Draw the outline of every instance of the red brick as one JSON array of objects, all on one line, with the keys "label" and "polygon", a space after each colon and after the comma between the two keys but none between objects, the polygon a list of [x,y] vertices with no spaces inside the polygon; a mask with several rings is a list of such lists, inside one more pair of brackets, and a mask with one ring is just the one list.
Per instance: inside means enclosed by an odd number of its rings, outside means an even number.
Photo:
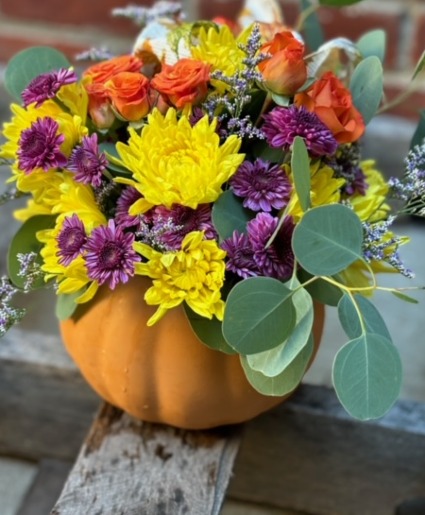
[{"label": "red brick", "polygon": [[[400,104],[390,110],[386,111],[386,113],[397,115],[414,120],[418,120],[418,111],[425,108],[425,89],[422,88],[416,91]],[[387,82],[385,89],[386,101],[390,102],[406,89],[401,86],[398,86]]]},{"label": "red brick", "polygon": [[421,9],[421,10],[417,12],[413,18],[414,24],[414,29],[412,39],[411,57],[413,62],[417,62],[425,48],[425,9]]},{"label": "red brick", "polygon": [[[111,10],[116,7],[124,7],[130,4],[129,0],[70,0],[63,2],[59,2],[56,0],[45,0],[41,1],[27,0],[0,0],[0,9],[2,14],[22,20],[49,22],[57,24],[75,25],[79,27],[92,26],[107,28],[114,32],[123,34],[136,31],[134,23],[129,20],[120,18],[116,18],[111,15]],[[138,0],[137,4],[141,6],[146,5],[152,5],[155,0]]]},{"label": "red brick", "polygon": [[200,19],[208,20],[213,18],[217,16],[223,16],[231,19],[235,19],[240,11],[244,2],[241,0],[230,0],[226,1],[220,0],[200,0],[198,6],[198,14]]}]

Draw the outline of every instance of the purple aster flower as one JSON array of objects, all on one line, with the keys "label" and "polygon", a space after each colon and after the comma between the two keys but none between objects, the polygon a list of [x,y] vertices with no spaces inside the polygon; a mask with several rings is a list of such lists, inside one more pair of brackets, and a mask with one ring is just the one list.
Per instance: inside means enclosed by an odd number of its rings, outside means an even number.
[{"label": "purple aster flower", "polygon": [[290,182],[283,169],[277,164],[274,165],[259,158],[253,163],[246,161],[239,167],[236,173],[231,180],[231,184],[235,195],[243,198],[243,206],[254,211],[263,211],[270,212],[273,208],[279,210],[285,207],[288,202],[292,187]]},{"label": "purple aster flower", "polygon": [[262,275],[275,278],[281,280],[286,280],[292,275],[294,264],[294,257],[291,245],[292,234],[295,227],[291,217],[287,217],[284,222],[277,235],[270,246],[266,249],[266,244],[274,232],[278,224],[278,218],[274,217],[267,213],[258,213],[255,219],[251,220],[247,225],[247,230],[250,241],[254,251],[254,259]]},{"label": "purple aster flower", "polygon": [[18,159],[20,169],[28,174],[37,168],[41,168],[45,171],[59,167],[64,167],[67,162],[66,156],[60,151],[60,145],[64,142],[65,136],[57,133],[59,127],[58,123],[48,116],[44,118],[38,118],[29,128],[22,131],[18,144],[19,148],[17,152]]},{"label": "purple aster flower", "polygon": [[94,187],[98,187],[101,185],[103,172],[108,164],[105,154],[99,151],[97,134],[95,133],[90,136],[85,136],[82,141],[82,144],[77,146],[72,152],[67,166],[69,170],[76,173],[75,180],[82,183],[91,185]]},{"label": "purple aster flower", "polygon": [[109,287],[113,289],[120,283],[124,283],[128,281],[129,277],[134,275],[135,269],[134,263],[140,261],[140,256],[133,250],[134,234],[130,233],[124,233],[120,227],[116,227],[113,219],[110,219],[107,226],[100,226],[94,229],[88,239],[84,248],[86,252],[85,258],[88,272],[88,277],[93,280],[97,280],[100,285],[109,282]]},{"label": "purple aster flower", "polygon": [[304,106],[298,107],[292,104],[289,108],[281,107],[276,107],[269,113],[264,116],[265,122],[262,127],[264,133],[270,146],[274,148],[281,148],[288,151],[296,136],[302,137],[311,155],[315,156],[332,155],[337,151],[338,144],[332,133],[323,123],[314,112],[309,112]]},{"label": "purple aster flower", "polygon": [[[192,231],[204,231],[205,239],[213,239],[218,236],[213,226],[211,218],[211,206],[208,204],[203,204],[194,209],[180,205],[175,205],[170,209],[163,206],[156,207],[153,212],[153,230],[160,234],[160,240],[165,246],[171,250],[176,250],[181,248],[181,244],[185,236]],[[162,225],[166,225],[165,231],[158,231]]]},{"label": "purple aster flower", "polygon": [[61,230],[57,238],[59,250],[57,254],[60,258],[58,263],[67,266],[76,258],[80,255],[87,240],[85,229],[83,223],[75,213],[70,217],[66,217]]},{"label": "purple aster flower", "polygon": [[62,86],[77,82],[78,78],[74,71],[70,69],[61,68],[61,69],[42,74],[33,79],[21,94],[25,107],[35,102],[38,108],[45,100],[53,98]]},{"label": "purple aster flower", "polygon": [[258,276],[260,273],[257,265],[254,259],[254,252],[250,241],[247,234],[241,234],[237,231],[234,231],[232,237],[223,241],[221,248],[227,252],[226,263],[226,269],[245,279],[252,276]]},{"label": "purple aster flower", "polygon": [[129,212],[130,207],[138,200],[143,197],[138,190],[133,187],[129,186],[123,189],[116,203],[115,222],[123,228],[127,228],[131,227],[138,226],[140,222],[140,216],[130,215]]}]

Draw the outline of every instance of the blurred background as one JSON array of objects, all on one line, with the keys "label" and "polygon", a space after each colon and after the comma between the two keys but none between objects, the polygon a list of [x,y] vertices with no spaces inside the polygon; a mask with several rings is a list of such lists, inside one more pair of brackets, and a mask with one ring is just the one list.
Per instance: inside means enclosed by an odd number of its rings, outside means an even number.
[{"label": "blurred background", "polygon": [[[2,86],[2,77],[8,60],[15,52],[34,45],[50,45],[62,50],[73,63],[77,54],[93,47],[107,47],[113,54],[128,53],[138,32],[137,26],[129,20],[112,17],[112,8],[128,6],[128,0],[71,0],[59,3],[54,0],[35,2],[31,0],[0,0],[0,123],[8,118],[10,98]],[[385,60],[385,92],[389,100],[406,89],[415,65],[425,47],[425,2],[420,0],[365,0],[358,4],[341,9],[321,8],[319,16],[326,39],[342,36],[355,40],[369,30],[380,28],[387,32],[387,52]],[[376,304],[386,321],[402,356],[404,368],[403,398],[425,401],[425,292],[416,295],[420,303],[416,305],[406,304],[388,293],[377,295]],[[374,157],[380,169],[387,177],[401,175],[403,171],[403,159],[407,152],[418,118],[418,111],[425,108],[425,74],[416,81],[416,91],[397,107],[373,120],[362,143],[364,157]],[[0,515],[40,515],[44,512],[33,503],[31,511],[25,511],[29,499],[34,492],[34,482],[40,472],[40,463],[17,460],[12,456],[0,456]],[[40,299],[39,295],[25,299],[28,315],[20,327],[11,331],[12,339],[0,341],[0,380],[2,372],[1,346],[20,345],[13,340],[30,339],[35,347],[40,344],[41,334],[58,346],[63,360],[67,359],[60,347],[60,340],[54,315],[54,300],[52,292],[46,292]],[[402,255],[407,266],[416,272],[416,278],[412,281],[398,277],[383,278],[381,283],[396,286],[425,285],[425,222],[407,218],[398,224],[396,233],[409,235],[414,241],[403,249]],[[334,309],[328,309],[324,338],[315,363],[306,377],[306,381],[330,386],[332,361],[336,351],[347,340],[340,329]],[[235,18],[242,6],[243,0],[183,0],[183,5],[189,19],[209,19],[215,16]],[[4,274],[7,245],[17,226],[12,216],[15,205],[0,206],[0,272]],[[280,0],[286,23],[292,25],[298,16],[298,0]],[[56,470],[56,484],[44,506],[56,495],[71,463]],[[13,417],[11,410],[4,412],[3,407],[7,392],[0,391],[0,411],[3,417]],[[250,515],[248,508],[232,508],[229,503],[226,513]],[[138,0],[137,5],[149,6],[155,2]],[[0,417],[0,441],[4,422]],[[6,178],[5,168],[0,168],[0,174]],[[3,188],[4,181],[0,176],[0,192]],[[257,514],[275,512],[258,511]]]}]

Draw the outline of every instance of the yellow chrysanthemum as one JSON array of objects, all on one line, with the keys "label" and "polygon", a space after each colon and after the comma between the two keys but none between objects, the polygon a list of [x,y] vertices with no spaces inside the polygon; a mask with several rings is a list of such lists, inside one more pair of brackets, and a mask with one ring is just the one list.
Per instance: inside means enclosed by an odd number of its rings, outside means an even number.
[{"label": "yellow chrysanthemum", "polygon": [[[246,43],[252,28],[244,31],[237,39],[227,25],[223,25],[219,27],[209,27],[208,29],[201,27],[199,31],[197,45],[191,47],[192,58],[212,65],[212,71],[219,70],[225,75],[229,77],[233,75],[238,71],[242,70],[244,66],[243,60],[247,55],[240,49],[239,44]],[[211,82],[220,95],[228,89],[228,85],[221,81],[212,79]]]},{"label": "yellow chrysanthemum", "polygon": [[[329,166],[321,164],[319,160],[311,165],[310,169],[311,173],[311,206],[315,207],[340,202],[340,190],[346,180],[342,178],[334,178],[334,172]],[[290,199],[287,209],[287,214],[293,217],[296,224],[301,219],[304,213],[301,207],[298,196],[294,187]],[[292,183],[292,176],[289,165],[285,165],[284,169],[289,176]]]},{"label": "yellow chrysanthemum", "polygon": [[224,313],[224,305],[220,291],[224,282],[225,266],[224,259],[226,252],[219,248],[215,240],[205,240],[203,232],[197,231],[187,234],[183,241],[181,251],[161,253],[142,243],[134,243],[134,249],[148,259],[148,263],[136,263],[136,274],[148,276],[153,279],[153,286],[146,291],[145,298],[147,304],[160,306],[148,322],[148,325],[154,325],[168,310],[180,305],[184,300],[191,309],[200,315],[210,319],[215,316],[221,321]]},{"label": "yellow chrysanthemum", "polygon": [[389,187],[382,174],[375,169],[375,160],[367,160],[360,163],[361,168],[365,174],[366,182],[368,186],[364,195],[358,194],[350,197],[350,203],[356,213],[362,221],[375,222],[386,218],[390,209],[389,205],[385,203]]},{"label": "yellow chrysanthemum", "polygon": [[131,128],[128,144],[118,143],[116,147],[121,160],[116,158],[115,162],[131,171],[134,179],[119,178],[119,182],[130,184],[144,196],[131,207],[130,214],[135,215],[145,212],[154,205],[163,205],[169,208],[175,203],[195,209],[200,204],[213,202],[222,194],[222,185],[235,173],[245,156],[238,153],[242,141],[236,136],[232,135],[221,145],[216,130],[216,119],[211,124],[206,116],[192,127],[188,119],[183,116],[178,120],[175,109],[169,109],[164,117],[157,109],[148,118],[148,123],[143,129],[141,135]]},{"label": "yellow chrysanthemum", "polygon": [[80,118],[83,125],[87,124],[86,123],[88,108],[88,95],[86,89],[82,83],[72,83],[74,84],[65,85],[61,87],[56,96],[69,110],[72,115],[76,115]]},{"label": "yellow chrysanthemum", "polygon": [[98,286],[96,282],[93,282],[88,278],[86,266],[83,257],[79,256],[66,265],[59,263],[59,250],[57,238],[61,231],[65,216],[60,216],[57,220],[56,224],[54,228],[37,232],[37,239],[45,245],[40,252],[43,259],[42,269],[46,275],[46,280],[54,279],[58,285],[57,294],[68,294],[75,293],[88,286],[90,287],[76,301],[80,303],[86,302],[92,298],[96,292]]}]

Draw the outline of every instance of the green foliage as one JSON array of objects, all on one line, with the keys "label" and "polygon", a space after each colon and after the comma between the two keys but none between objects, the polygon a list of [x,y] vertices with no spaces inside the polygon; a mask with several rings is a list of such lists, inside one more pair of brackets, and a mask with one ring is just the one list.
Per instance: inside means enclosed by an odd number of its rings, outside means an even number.
[{"label": "green foliage", "polygon": [[364,58],[372,56],[376,56],[383,64],[384,60],[386,51],[386,32],[381,29],[377,29],[368,32],[361,36],[357,42],[357,47]]},{"label": "green foliage", "polygon": [[[25,278],[19,276],[20,266],[17,257],[18,254],[27,254],[33,252],[37,254],[36,262],[42,265],[43,261],[39,253],[43,245],[36,239],[36,233],[41,230],[54,228],[56,216],[44,215],[37,215],[26,220],[15,234],[10,244],[7,258],[8,274],[13,284],[17,287],[23,289],[25,282]],[[42,277],[32,285],[32,289],[37,289],[42,287],[46,284]]]},{"label": "green foliage", "polygon": [[421,145],[425,137],[425,109],[423,109],[419,111],[419,117],[420,115],[419,121],[412,138],[410,145],[410,149],[414,148],[417,145]]},{"label": "green foliage", "polygon": [[350,341],[339,350],[335,358],[333,369],[333,381],[336,393],[340,401],[349,414],[358,419],[365,420],[381,417],[391,408],[400,393],[402,370],[399,354],[395,346],[386,338],[378,334],[364,332],[361,336]]},{"label": "green foliage", "polygon": [[424,70],[425,66],[425,50],[424,50],[421,55],[417,63],[416,64],[412,77],[412,81]]},{"label": "green foliage", "polygon": [[278,346],[288,338],[295,324],[296,316],[291,290],[280,281],[269,277],[253,277],[240,282],[231,290],[227,299],[223,324],[223,335],[229,345],[241,354],[246,355],[261,352]]},{"label": "green foliage", "polygon": [[324,36],[322,28],[316,12],[312,11],[313,3],[309,0],[300,0],[301,8],[303,12],[308,12],[308,15],[303,22],[301,30],[307,46],[311,51],[317,50],[324,42]]},{"label": "green foliage", "polygon": [[[337,306],[343,294],[343,291],[335,285],[321,278],[317,278],[313,281],[305,286],[306,290],[308,291],[312,298],[323,304],[331,306]],[[299,280],[303,283],[311,279],[313,276],[301,268],[298,274]]]},{"label": "green foliage", "polygon": [[21,93],[35,77],[41,74],[62,68],[69,68],[70,64],[66,57],[60,52],[53,48],[45,46],[39,46],[26,49],[16,54],[8,63],[5,73],[4,81],[6,89],[17,101],[21,101]]},{"label": "green foliage", "polygon": [[71,317],[74,313],[78,305],[75,300],[84,292],[84,289],[70,294],[58,294],[56,300],[55,313],[56,317],[61,321],[65,320]]},{"label": "green foliage", "polygon": [[383,68],[380,60],[377,56],[373,55],[366,58],[359,63],[355,69],[351,78],[350,84],[350,88],[352,95],[354,104],[362,115],[367,125],[376,113],[383,96]]},{"label": "green foliage", "polygon": [[293,175],[295,189],[299,199],[300,205],[303,211],[307,211],[310,207],[311,202],[310,197],[311,185],[310,162],[307,149],[303,139],[299,136],[296,136],[293,144],[291,160],[291,167]]},{"label": "green foliage", "polygon": [[355,261],[362,258],[362,248],[363,232],[361,222],[355,213],[349,208],[340,204],[332,204],[311,209],[303,217],[294,230],[293,239],[293,249],[297,260],[305,270],[314,275],[323,276],[331,276],[343,270],[349,265]]},{"label": "green foliage", "polygon": [[246,230],[246,224],[253,217],[253,213],[249,210],[243,207],[242,201],[235,196],[231,190],[226,190],[213,205],[212,214],[213,223],[221,239],[223,240],[232,236],[235,229],[243,234]]},{"label": "green foliage", "polygon": [[197,314],[184,302],[184,307],[186,315],[190,323],[192,328],[199,340],[211,349],[223,352],[227,354],[234,354],[237,352],[229,346],[223,336],[222,331],[222,323],[216,317],[210,320]]}]

